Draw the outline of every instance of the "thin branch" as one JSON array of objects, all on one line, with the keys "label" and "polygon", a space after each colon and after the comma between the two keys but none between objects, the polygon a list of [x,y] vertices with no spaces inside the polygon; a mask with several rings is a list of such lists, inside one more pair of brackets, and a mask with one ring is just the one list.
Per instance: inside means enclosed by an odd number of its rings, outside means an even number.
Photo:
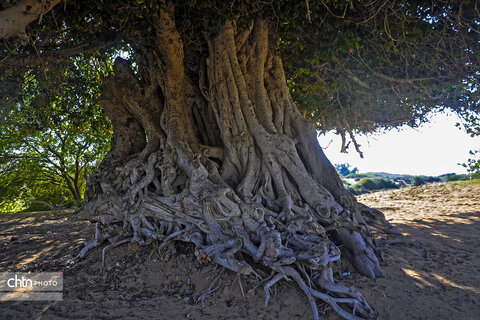
[{"label": "thin branch", "polygon": [[3,58],[0,63],[0,66],[13,67],[37,65],[41,65],[49,63],[57,63],[71,56],[85,52],[98,50],[110,47],[118,43],[120,40],[120,36],[114,36],[107,39],[97,39],[91,42],[82,44],[75,47],[45,52],[37,56],[29,55],[17,55]]},{"label": "thin branch", "polygon": [[417,82],[433,80],[437,80],[440,78],[436,77],[414,78],[411,78],[407,79],[390,77],[390,76],[379,73],[372,70],[371,70],[373,75],[382,79],[393,82],[402,83],[412,83],[410,84]]}]

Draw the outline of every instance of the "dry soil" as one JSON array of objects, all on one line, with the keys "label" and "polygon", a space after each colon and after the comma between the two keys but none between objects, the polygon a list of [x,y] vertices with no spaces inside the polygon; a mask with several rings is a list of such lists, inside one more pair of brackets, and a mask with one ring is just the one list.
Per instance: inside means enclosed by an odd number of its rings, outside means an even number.
[{"label": "dry soil", "polygon": [[[143,248],[130,244],[108,250],[105,269],[101,264],[101,251],[92,252],[85,260],[75,264],[68,263],[79,251],[84,240],[92,234],[94,226],[70,213],[41,213],[0,214],[0,271],[60,271],[64,273],[64,300],[55,302],[41,301],[14,301],[0,302],[0,319],[278,319],[311,319],[312,313],[305,297],[294,284],[283,282],[276,285],[268,308],[263,307],[265,294],[261,285],[248,278],[237,278],[235,274],[226,272],[218,289],[205,299],[205,306],[196,301],[221,270],[206,261],[197,261],[190,246],[178,244],[160,256],[151,247]],[[339,280],[358,287],[382,319],[480,319],[480,186],[479,182],[438,184],[369,194],[359,197],[360,201],[383,211],[388,218],[405,236],[377,236],[386,258],[382,266],[388,277],[375,281],[361,277],[351,269],[349,275],[336,275]],[[324,306],[319,305],[326,319],[340,319]]]}]

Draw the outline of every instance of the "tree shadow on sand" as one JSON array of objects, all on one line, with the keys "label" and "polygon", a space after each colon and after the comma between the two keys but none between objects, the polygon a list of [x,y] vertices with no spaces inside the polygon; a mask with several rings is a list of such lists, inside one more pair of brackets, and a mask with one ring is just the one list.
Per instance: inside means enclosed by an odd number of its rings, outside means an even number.
[{"label": "tree shadow on sand", "polygon": [[382,246],[386,256],[386,264],[384,268],[387,274],[387,279],[381,279],[376,287],[362,280],[358,285],[368,298],[377,300],[373,303],[382,319],[476,319],[480,313],[480,276],[478,267],[480,263],[480,212],[465,212],[446,215],[440,215],[425,219],[408,220],[394,225],[405,235],[400,237],[381,239]]}]

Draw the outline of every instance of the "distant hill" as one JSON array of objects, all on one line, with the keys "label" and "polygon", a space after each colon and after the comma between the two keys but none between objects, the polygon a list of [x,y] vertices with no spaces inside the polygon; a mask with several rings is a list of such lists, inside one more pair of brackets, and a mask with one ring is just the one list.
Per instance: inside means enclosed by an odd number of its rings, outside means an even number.
[{"label": "distant hill", "polygon": [[[382,176],[387,178],[391,178],[408,177],[418,176],[419,175],[405,174],[398,174],[383,172],[367,172],[366,175],[377,176]],[[436,176],[439,178],[444,178],[452,176],[457,175],[456,173],[446,173],[444,174]]]},{"label": "distant hill", "polygon": [[351,173],[345,176],[342,176],[342,180],[344,184],[350,192],[356,195],[373,192],[381,190],[403,188],[401,187],[417,186],[438,182],[469,180],[474,178],[473,175],[449,173],[438,176],[412,175],[404,174],[395,174],[384,172],[369,172],[367,173]]},{"label": "distant hill", "polygon": [[384,172],[368,172],[365,174],[375,176],[381,176],[391,178],[396,178],[408,176],[412,176],[413,175],[403,174],[396,174]]}]

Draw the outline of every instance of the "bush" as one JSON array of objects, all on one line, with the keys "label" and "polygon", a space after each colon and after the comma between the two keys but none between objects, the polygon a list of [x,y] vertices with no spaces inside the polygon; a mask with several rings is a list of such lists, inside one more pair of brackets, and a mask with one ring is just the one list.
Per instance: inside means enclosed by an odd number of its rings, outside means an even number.
[{"label": "bush", "polygon": [[363,190],[372,191],[388,189],[394,189],[399,187],[393,182],[393,181],[381,178],[377,178],[373,179],[369,178],[364,178],[354,185],[354,189],[359,190],[359,191],[363,189]]},{"label": "bush", "polygon": [[346,176],[347,178],[351,178],[354,179],[359,178],[366,178],[371,177],[371,175],[364,173],[351,173]]},{"label": "bush", "polygon": [[470,176],[465,174],[459,174],[461,175],[453,174],[455,175],[450,175],[445,178],[445,181],[454,181],[465,180],[469,180],[470,178]]},{"label": "bush", "polygon": [[376,190],[377,186],[377,183],[373,180],[375,179],[365,178],[361,180],[355,185],[355,187],[368,190]]},{"label": "bush", "polygon": [[427,176],[426,178],[425,176],[425,182],[428,183],[440,182],[442,180],[438,177]]},{"label": "bush", "polygon": [[346,176],[353,173],[357,173],[359,169],[355,168],[351,170],[350,171],[350,166],[347,162],[346,164],[335,164],[334,166],[338,174],[342,176]]},{"label": "bush", "polygon": [[411,184],[414,186],[420,186],[426,183],[425,180],[424,176],[413,176],[411,180]]},{"label": "bush", "polygon": [[397,186],[394,181],[385,179],[375,179],[377,180],[378,188],[379,190],[388,189],[394,189],[398,188],[398,184]]},{"label": "bush", "polygon": [[[1,192],[5,190],[0,189],[0,212],[16,212],[20,211],[25,212],[50,210],[51,206],[59,208],[62,207],[71,207],[75,205],[75,201],[72,195],[65,186],[59,186],[51,184],[47,181],[35,180],[23,180],[17,185],[14,183],[6,184],[12,187],[6,192]],[[31,177],[35,177],[33,172]],[[6,178],[4,181],[9,182]]]}]

